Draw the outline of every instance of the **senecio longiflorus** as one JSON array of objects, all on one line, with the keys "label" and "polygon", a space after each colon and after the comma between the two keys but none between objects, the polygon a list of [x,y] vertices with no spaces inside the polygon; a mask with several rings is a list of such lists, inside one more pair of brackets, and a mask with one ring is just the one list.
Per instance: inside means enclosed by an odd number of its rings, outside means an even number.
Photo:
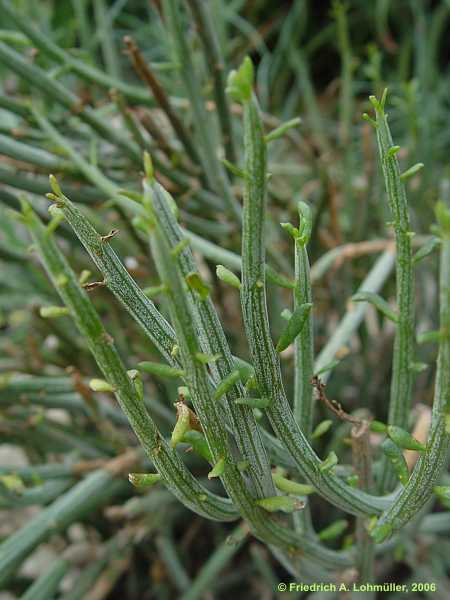
[{"label": "senecio longiflorus", "polygon": [[[395,257],[388,249],[375,264],[353,301],[371,303],[395,324],[395,335],[388,423],[373,422],[373,431],[383,438],[377,460],[372,461],[371,420],[347,414],[338,403],[328,402],[333,412],[351,422],[353,466],[343,465],[334,451],[320,458],[311,443],[332,426],[332,420],[314,428],[314,390],[327,403],[323,380],[329,376],[334,364],[317,364],[314,355],[314,307],[308,251],[313,216],[307,203],[298,203],[298,224],[281,224],[295,249],[295,279],[289,281],[266,266],[265,228],[267,209],[267,147],[299,123],[297,118],[266,134],[254,88],[254,66],[249,57],[228,78],[227,97],[242,107],[244,139],[244,165],[226,164],[243,183],[243,207],[227,194],[227,203],[242,227],[242,256],[223,253],[224,264],[217,264],[217,276],[232,294],[239,294],[250,358],[247,362],[233,355],[212,299],[210,283],[205,282],[192,250],[196,242],[178,223],[178,208],[170,193],[159,183],[152,159],[145,153],[143,191],[128,198],[93,165],[86,165],[73,149],[79,168],[98,180],[106,194],[133,213],[133,224],[141,241],[149,242],[160,282],[148,295],[134,281],[113,248],[115,232],[99,234],[84,214],[65,194],[55,177],[50,177],[53,220],[66,220],[103,277],[94,284],[81,283],[54,240],[52,225],[45,227],[28,202],[23,199],[23,219],[30,231],[39,256],[65,307],[43,311],[46,318],[70,316],[85,340],[104,379],[92,379],[91,390],[115,396],[156,473],[129,475],[136,486],[165,485],[185,506],[206,519],[226,522],[242,518],[251,533],[279,553],[293,568],[307,571],[311,561],[329,574],[352,568],[357,570],[358,582],[347,588],[356,591],[405,591],[395,583],[372,584],[374,555],[392,544],[436,490],[447,495],[446,486],[438,486],[446,460],[449,436],[450,384],[450,210],[441,202],[436,209],[440,254],[440,309],[439,348],[431,424],[426,443],[420,443],[408,431],[415,371],[414,256],[404,180],[417,171],[416,165],[401,174],[385,111],[386,92],[380,100],[370,97],[375,116],[364,115],[375,131],[396,246]],[[107,287],[162,355],[163,363],[142,362],[128,371],[88,295],[89,285]],[[171,439],[165,439],[143,402],[145,375],[180,380],[176,423]],[[314,530],[310,510],[315,494],[356,519],[355,543],[337,551],[327,544],[345,533],[351,522],[343,518],[318,533]],[[284,311],[285,326],[277,342],[273,340],[268,315],[267,280],[292,292],[292,311]],[[187,445],[208,464],[208,480],[220,480],[225,494],[193,476],[179,450]],[[294,399],[287,397],[279,357],[292,345],[294,349],[295,380]],[[396,262],[396,308],[391,306],[377,293]],[[35,111],[36,123],[56,142],[59,134],[44,116]],[[418,460],[410,473],[403,454],[408,449],[418,453]],[[159,294],[164,300],[164,316],[149,296]],[[292,591],[329,591],[304,584],[297,585]],[[222,184],[221,172],[215,167],[208,176]],[[331,591],[340,591],[339,584],[328,583]]]}]

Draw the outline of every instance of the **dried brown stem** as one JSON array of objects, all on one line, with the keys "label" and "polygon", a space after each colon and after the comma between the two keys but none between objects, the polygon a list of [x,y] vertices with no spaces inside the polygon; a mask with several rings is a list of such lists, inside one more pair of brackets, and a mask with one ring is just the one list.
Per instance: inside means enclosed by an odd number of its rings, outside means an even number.
[{"label": "dried brown stem", "polygon": [[167,116],[173,128],[187,152],[195,164],[201,165],[201,160],[194,146],[188,133],[172,107],[164,89],[147,63],[135,42],[130,36],[125,36],[123,40],[126,46],[128,55],[136,72],[143,82],[147,84],[159,106],[161,107]]}]

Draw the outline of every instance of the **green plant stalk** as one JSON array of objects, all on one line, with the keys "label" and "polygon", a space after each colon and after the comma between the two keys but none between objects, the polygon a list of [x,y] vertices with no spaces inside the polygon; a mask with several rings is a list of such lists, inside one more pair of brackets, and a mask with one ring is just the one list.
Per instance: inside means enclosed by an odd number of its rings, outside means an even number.
[{"label": "green plant stalk", "polygon": [[[311,310],[308,315],[307,320],[300,335],[296,339],[294,345],[295,356],[294,361],[295,365],[294,380],[294,402],[293,406],[294,418],[307,438],[311,436],[314,416],[313,411],[313,388],[311,382],[314,372],[314,360],[313,315]],[[296,285],[294,289],[294,309],[304,303],[312,303],[312,294],[309,262],[306,244],[296,239],[295,246],[295,275]]]},{"label": "green plant stalk", "polygon": [[[242,459],[248,462],[248,472],[258,496],[263,498],[276,494],[270,471],[270,467],[266,452],[262,442],[253,413],[247,407],[235,404],[237,399],[246,395],[241,381],[237,381],[225,394],[227,416],[239,450],[242,455]],[[216,386],[235,370],[236,366],[218,316],[210,296],[202,300],[195,291],[189,289],[187,293],[193,306],[193,314],[196,319],[197,333],[202,351],[206,354],[212,356],[219,354],[220,359],[210,364],[210,370],[213,382]],[[186,238],[178,224],[167,202],[159,203],[160,223],[171,246],[175,247]],[[178,262],[181,274],[185,279],[190,273],[198,271],[191,249],[187,245],[178,256]]]},{"label": "green plant stalk", "polygon": [[[393,218],[396,246],[396,273],[398,322],[394,344],[388,423],[407,429],[410,410],[414,371],[410,368],[414,360],[415,319],[414,312],[414,274],[410,225],[405,187],[400,178],[400,169],[395,153],[390,153],[393,143],[384,108],[385,94],[381,101],[371,98],[376,112],[376,131],[379,154],[384,176],[389,205]],[[392,469],[384,458],[383,464],[382,477],[378,485],[381,492],[390,490],[395,483],[395,477]]]},{"label": "green plant stalk", "polygon": [[139,248],[145,252],[146,248],[144,243],[137,233],[123,207],[134,203],[127,198],[120,195],[118,186],[105,176],[96,165],[90,164],[73,145],[68,142],[43,115],[33,109],[33,115],[40,127],[49,137],[53,141],[65,150],[65,152],[88,180],[99,189],[112,199],[116,205],[116,209],[119,213],[131,237]]},{"label": "green plant stalk", "polygon": [[[129,56],[135,70],[150,89],[157,103],[166,115],[180,141],[183,145],[188,155],[196,165],[200,165],[201,161],[200,156],[189,132],[185,127],[173,107],[163,87],[154,73],[145,60],[133,39],[125,36],[124,41],[128,49]],[[147,114],[147,123],[153,124],[152,120]]]},{"label": "green plant stalk", "polygon": [[107,73],[115,79],[120,79],[120,66],[114,43],[112,36],[113,30],[108,18],[106,5],[104,0],[97,0],[94,3],[94,13],[96,24],[96,30],[100,40],[103,58],[105,63]]},{"label": "green plant stalk", "polygon": [[325,498],[345,511],[357,515],[371,515],[379,513],[383,500],[350,487],[333,474],[321,470],[322,461],[318,458],[294,418],[283,388],[279,358],[275,351],[271,336],[266,304],[265,273],[265,251],[263,241],[266,195],[266,149],[259,110],[255,95],[242,97],[244,108],[245,180],[243,221],[241,301],[245,327],[260,395],[271,400],[266,412],[275,433],[285,446],[295,463],[299,471],[312,486]]},{"label": "green plant stalk", "polygon": [[[358,487],[363,490],[370,491],[373,484],[372,471],[372,454],[370,438],[370,430],[368,422],[363,421],[360,425],[354,425],[351,430],[352,452],[354,471],[358,478]],[[358,572],[358,581],[362,583],[368,583],[373,582],[374,574],[374,567],[375,547],[374,542],[368,531],[368,520],[362,517],[358,517],[356,521],[357,566]],[[369,591],[369,600],[373,599],[374,594]]]},{"label": "green plant stalk", "polygon": [[36,505],[45,505],[54,500],[62,494],[74,484],[74,479],[60,478],[54,480],[50,480],[26,489],[18,495],[12,494],[10,498],[0,498],[0,506],[3,508],[17,508]]},{"label": "green plant stalk", "polygon": [[[107,287],[111,290],[156,346],[167,361],[173,366],[180,368],[181,364],[179,358],[171,352],[177,343],[174,330],[156,309],[153,303],[142,291],[130,276],[110,245],[102,243],[101,237],[82,214],[67,198],[62,210],[67,220],[104,277]],[[229,421],[234,424],[232,430],[244,459],[249,462],[249,472],[252,476],[253,484],[261,497],[273,495],[274,490],[268,462],[252,412],[242,405],[235,405],[234,400],[245,395],[241,384],[237,383],[227,395]],[[216,375],[215,380],[216,384],[235,369],[235,363],[211,301],[197,302],[194,293],[191,300],[197,304],[198,325],[203,333],[202,338],[202,351],[208,354],[220,354],[222,359],[211,365],[211,372]],[[162,224],[172,246],[176,246],[184,236],[166,204],[161,204],[161,212],[164,218]],[[180,255],[179,259],[183,276],[196,270],[191,251],[187,247]]]},{"label": "green plant stalk", "polygon": [[94,129],[101,136],[123,150],[126,155],[135,160],[140,160],[140,153],[138,148],[113,128],[110,123],[98,116],[94,109],[87,107],[81,107],[80,99],[63,85],[50,77],[46,72],[35,65],[29,63],[19,54],[0,42],[0,62],[9,67],[11,71],[23,78],[32,86],[42,91],[45,95],[59,103],[67,109],[74,112],[80,119]]},{"label": "green plant stalk", "polygon": [[73,165],[68,161],[42,149],[35,147],[30,144],[17,141],[11,137],[0,134],[0,154],[4,155],[23,162],[28,162],[49,172],[68,172],[70,173],[74,171]]},{"label": "green plant stalk", "polygon": [[236,152],[234,146],[234,139],[231,113],[227,97],[225,93],[225,81],[224,72],[225,68],[219,42],[218,36],[213,23],[210,4],[202,0],[187,0],[197,24],[198,32],[204,47],[204,53],[213,79],[214,93],[216,105],[225,151],[225,156],[230,162],[235,163],[237,158]]},{"label": "green plant stalk", "polygon": [[[35,65],[27,63],[20,54],[10,49],[0,42],[0,60],[13,71],[28,81],[30,85],[39,89],[45,94],[69,110],[74,112],[80,120],[92,127],[100,136],[122,150],[124,154],[135,162],[140,162],[141,158],[140,149],[133,141],[117,132],[115,128],[111,127],[108,121],[98,116],[94,110],[88,107],[82,107],[78,97],[69,91],[63,85],[51,78],[41,69]],[[189,190],[192,186],[191,178],[170,168],[155,158],[155,165],[160,172],[182,188]],[[213,206],[222,207],[220,200],[213,194],[205,190],[200,190],[195,194],[206,206]],[[58,144],[67,149],[71,147],[66,138],[62,138],[53,127],[53,133],[50,137],[59,139]],[[96,177],[97,183],[102,179],[103,186],[108,185],[101,173]],[[88,169],[91,177],[93,169]],[[116,89],[123,91],[118,84]],[[74,163],[79,165],[79,159]],[[72,160],[76,160],[71,153]]]},{"label": "green plant stalk", "polygon": [[242,547],[246,540],[248,533],[247,527],[242,523],[232,531],[229,537],[217,547],[213,553],[202,566],[188,590],[181,596],[181,600],[198,600],[203,597],[206,592],[211,592],[214,588],[214,581],[217,581],[220,573],[233,557]]},{"label": "green plant stalk", "polygon": [[[0,183],[25,191],[40,195],[44,195],[48,190],[48,178],[43,179],[35,176],[31,178],[16,171],[0,168]],[[93,204],[100,201],[102,197],[101,193],[94,189],[86,186],[82,186],[78,188],[68,183],[65,188],[70,196],[75,201],[81,203]]]},{"label": "green plant stalk", "polygon": [[178,554],[178,549],[172,536],[168,534],[162,534],[156,538],[156,545],[161,559],[164,563],[170,575],[171,579],[179,594],[182,594],[185,590],[190,588],[192,582],[183,565]]},{"label": "green plant stalk", "polygon": [[23,561],[40,543],[49,538],[52,534],[63,530],[72,523],[107,503],[124,489],[124,482],[115,479],[112,473],[106,470],[98,470],[88,476],[76,485],[68,492],[42,511],[0,545],[0,584],[4,585],[10,578]]},{"label": "green plant stalk", "polygon": [[[25,204],[24,209],[26,221],[47,272],[65,305],[69,308],[76,325],[86,340],[88,346],[107,382],[113,386],[118,401],[148,457],[154,464],[167,486],[181,502],[202,516],[215,520],[232,520],[236,518],[236,514],[230,502],[211,493],[192,476],[176,453],[172,451],[157,429],[147,411],[143,402],[139,397],[110,337],[106,332],[93,306],[86,293],[80,286],[75,275],[54,242],[29,206]],[[60,196],[57,203],[64,205],[64,197]]]},{"label": "green plant stalk", "polygon": [[289,59],[294,72],[298,73],[297,77],[299,82],[298,84],[303,93],[306,110],[311,130],[315,139],[315,142],[323,154],[329,152],[329,141],[323,123],[323,118],[320,112],[314,88],[311,79],[307,60],[303,52],[298,49],[290,49]]},{"label": "green plant stalk", "polygon": [[234,197],[222,164],[219,162],[214,144],[214,136],[212,135],[210,118],[206,112],[203,99],[199,92],[201,86],[196,75],[194,66],[191,57],[191,51],[187,43],[186,36],[182,27],[177,0],[164,0],[163,4],[164,10],[169,26],[177,60],[180,66],[180,73],[187,91],[194,117],[195,124],[201,144],[204,171],[212,189],[223,198],[230,213],[240,222],[241,212],[239,205]]},{"label": "green plant stalk", "polygon": [[[351,304],[346,314],[340,322],[329,340],[317,357],[315,363],[315,371],[316,373],[331,363],[339,349],[346,344],[362,322],[367,309],[368,303],[363,302]],[[395,259],[395,255],[391,250],[386,250],[377,260],[371,270],[361,284],[356,293],[367,292],[376,293],[380,290],[391,273],[394,266]],[[326,382],[330,376],[332,369],[321,375],[321,381]]]},{"label": "green plant stalk", "polygon": [[396,501],[381,516],[374,531],[373,535],[382,541],[400,529],[415,517],[432,495],[433,488],[437,483],[446,463],[449,444],[448,424],[450,409],[450,260],[450,211],[448,211],[448,226],[442,226],[442,237],[440,261],[440,325],[441,337],[437,362],[437,368],[434,398],[432,412],[432,420],[427,442],[427,450],[420,457],[407,484],[402,490]]},{"label": "green plant stalk", "polygon": [[131,85],[121,79],[117,79],[109,75],[103,70],[95,67],[73,56],[63,49],[58,46],[46,35],[42,33],[31,24],[29,20],[16,11],[8,0],[0,0],[0,6],[3,14],[12,20],[15,24],[33,43],[37,48],[54,60],[64,66],[68,66],[74,72],[87,81],[101,86],[108,90],[112,88],[115,88],[122,92],[127,99],[141,105],[153,106],[153,102],[149,97],[147,91],[137,86]]},{"label": "green plant stalk", "polygon": [[21,600],[48,600],[56,594],[60,583],[69,568],[70,563],[63,559],[59,559],[51,564],[50,568],[37,579],[26,591],[21,597]]},{"label": "green plant stalk", "polygon": [[[80,44],[84,51],[88,51],[91,39],[92,32],[91,34],[87,13],[87,4],[86,0],[71,0],[71,2],[76,19],[79,26]],[[10,7],[8,5],[9,13],[10,15],[11,13]],[[19,28],[19,25],[15,19],[14,21]],[[4,1],[1,6],[4,7]]]},{"label": "green plant stalk", "polygon": [[129,274],[110,244],[102,244],[102,238],[82,213],[67,197],[61,209],[66,219],[104,278],[106,285],[138,324],[170,365],[179,368],[181,364],[177,356],[173,356],[172,352],[176,341],[175,333],[172,327],[156,308],[153,302],[147,297]]},{"label": "green plant stalk", "polygon": [[214,462],[224,459],[224,469],[221,479],[227,492],[256,537],[285,550],[301,549],[302,553],[313,556],[318,562],[329,565],[338,562],[345,563],[350,559],[347,555],[327,550],[306,536],[300,540],[293,532],[280,526],[273,520],[269,518],[267,512],[256,505],[236,465],[229,448],[225,425],[221,409],[213,399],[213,391],[204,362],[197,359],[201,348],[195,330],[195,318],[184,288],[184,280],[180,273],[177,259],[171,252],[172,247],[161,225],[164,215],[160,209],[167,201],[167,192],[152,179],[144,181],[144,200],[153,223],[151,227],[151,238],[152,252],[162,281],[167,287],[167,299],[178,342],[183,367],[186,373],[186,380],[192,396],[195,410],[201,422]]}]

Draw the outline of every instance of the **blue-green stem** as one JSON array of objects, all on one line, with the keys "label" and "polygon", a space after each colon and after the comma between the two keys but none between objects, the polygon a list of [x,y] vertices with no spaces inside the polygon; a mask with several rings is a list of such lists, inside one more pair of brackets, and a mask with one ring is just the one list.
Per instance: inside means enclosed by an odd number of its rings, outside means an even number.
[{"label": "blue-green stem", "polygon": [[[412,253],[412,236],[405,187],[400,177],[400,169],[384,108],[386,97],[386,91],[380,101],[370,97],[376,113],[376,131],[379,154],[384,177],[388,201],[392,216],[396,247],[396,288],[398,321],[393,351],[393,361],[388,420],[389,424],[407,429],[411,405],[413,378],[414,373],[411,366],[414,361],[415,316],[414,311],[414,275]],[[381,492],[390,490],[395,483],[395,475],[385,459],[384,466],[378,486]]]},{"label": "blue-green stem", "polygon": [[426,452],[421,455],[406,486],[402,490],[396,502],[382,514],[373,532],[375,539],[380,542],[389,537],[400,529],[418,514],[420,510],[432,495],[433,488],[438,482],[447,461],[449,442],[450,388],[450,210],[441,207],[442,220],[440,224],[441,228],[440,281],[440,339],[431,427],[428,436]]},{"label": "blue-green stem", "polygon": [[[113,388],[118,401],[149,458],[153,462],[164,481],[177,498],[192,510],[205,517],[217,520],[233,520],[236,515],[230,501],[216,496],[201,486],[186,468],[176,453],[172,451],[157,429],[126,370],[110,336],[106,332],[87,294],[80,286],[76,277],[54,241],[27,203],[23,205],[24,216],[47,272],[65,305],[68,307],[76,325],[85,338],[88,346],[106,380]],[[58,198],[58,203],[63,206],[65,200],[61,194]]]},{"label": "blue-green stem", "polygon": [[358,515],[376,515],[384,504],[383,498],[377,498],[350,487],[330,472],[324,472],[321,468],[322,463],[313,450],[294,418],[283,387],[279,358],[272,341],[267,311],[265,280],[265,250],[263,241],[266,201],[266,150],[258,104],[252,92],[253,72],[247,60],[239,71],[233,74],[228,89],[244,104],[244,133],[246,178],[244,192],[241,302],[245,328],[249,343],[259,394],[271,400],[266,413],[277,436],[283,443],[303,476],[324,497],[347,512]]}]

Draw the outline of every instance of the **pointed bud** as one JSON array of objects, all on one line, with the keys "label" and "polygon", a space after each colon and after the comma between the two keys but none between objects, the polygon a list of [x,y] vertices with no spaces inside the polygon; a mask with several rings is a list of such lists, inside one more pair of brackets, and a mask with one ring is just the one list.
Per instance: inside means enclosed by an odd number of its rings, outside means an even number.
[{"label": "pointed bud", "polygon": [[349,525],[348,521],[344,519],[341,519],[336,521],[330,525],[319,532],[318,536],[321,541],[325,541],[334,540],[341,536],[343,532],[347,529]]},{"label": "pointed bud", "polygon": [[305,504],[304,502],[292,497],[288,496],[274,496],[272,497],[260,499],[255,502],[257,506],[259,506],[265,510],[269,512],[278,512],[291,513],[300,510],[304,508]]},{"label": "pointed bud", "polygon": [[171,436],[171,447],[174,448],[181,442],[186,432],[191,429],[190,422],[190,417],[189,408],[184,403],[180,402],[177,405],[177,420]]},{"label": "pointed bud", "polygon": [[251,60],[247,55],[238,70],[233,70],[229,73],[226,91],[232,99],[240,103],[248,102],[251,99],[254,79],[254,68]]},{"label": "pointed bud", "polygon": [[161,481],[161,475],[156,473],[129,473],[128,478],[131,484],[136,487],[150,487]]},{"label": "pointed bud", "polygon": [[41,317],[50,319],[54,318],[58,318],[69,314],[69,310],[67,307],[51,306],[46,306],[40,308],[39,312]]},{"label": "pointed bud", "polygon": [[251,408],[266,409],[270,404],[270,398],[260,398],[244,397],[240,397],[235,400],[235,404],[248,406]]},{"label": "pointed bud", "polygon": [[53,174],[50,174],[49,177],[50,186],[51,186],[53,192],[57,197],[61,198],[63,195],[61,188],[57,179]]},{"label": "pointed bud", "polygon": [[325,434],[331,427],[333,423],[331,420],[324,420],[316,426],[311,436],[311,439],[317,439]]},{"label": "pointed bud", "polygon": [[216,274],[219,279],[225,283],[239,289],[241,288],[241,282],[239,278],[231,271],[222,265],[217,265],[216,270]]},{"label": "pointed bud", "polygon": [[241,378],[240,372],[237,368],[228,375],[218,384],[214,394],[214,399],[218,400],[228,392]]},{"label": "pointed bud", "polygon": [[306,303],[296,307],[283,332],[281,335],[276,347],[277,352],[282,352],[291,344],[300,333],[308,317],[312,307],[312,303]]},{"label": "pointed bud", "polygon": [[389,436],[394,443],[399,447],[403,449],[417,451],[422,452],[426,451],[426,446],[417,440],[410,434],[405,430],[397,426],[388,426],[387,431]]},{"label": "pointed bud", "polygon": [[89,385],[90,389],[96,392],[113,392],[117,389],[112,385],[107,382],[107,381],[100,379],[94,379],[90,380]]},{"label": "pointed bud", "polygon": [[338,458],[334,451],[331,451],[325,460],[324,460],[320,466],[320,471],[324,473],[327,473],[331,471],[338,463]]},{"label": "pointed bud", "polygon": [[212,470],[208,473],[208,479],[219,477],[224,473],[225,467],[225,460],[224,458],[220,458],[214,466]]},{"label": "pointed bud", "polygon": [[202,301],[205,301],[208,297],[210,293],[210,289],[209,285],[205,284],[198,272],[190,272],[185,278],[188,287],[196,292]]},{"label": "pointed bud", "polygon": [[409,479],[409,472],[408,467],[402,452],[398,446],[390,439],[386,438],[381,446],[383,452],[389,460],[398,478],[402,485],[406,485]]},{"label": "pointed bud", "polygon": [[159,377],[166,378],[176,378],[185,376],[185,371],[181,369],[172,367],[168,365],[162,363],[158,363],[149,361],[144,361],[137,364],[138,368],[143,371]]},{"label": "pointed bud", "polygon": [[276,472],[272,474],[272,478],[276,487],[281,491],[290,494],[298,496],[303,496],[311,494],[315,492],[315,488],[309,485],[300,483],[287,479],[280,474]]}]

